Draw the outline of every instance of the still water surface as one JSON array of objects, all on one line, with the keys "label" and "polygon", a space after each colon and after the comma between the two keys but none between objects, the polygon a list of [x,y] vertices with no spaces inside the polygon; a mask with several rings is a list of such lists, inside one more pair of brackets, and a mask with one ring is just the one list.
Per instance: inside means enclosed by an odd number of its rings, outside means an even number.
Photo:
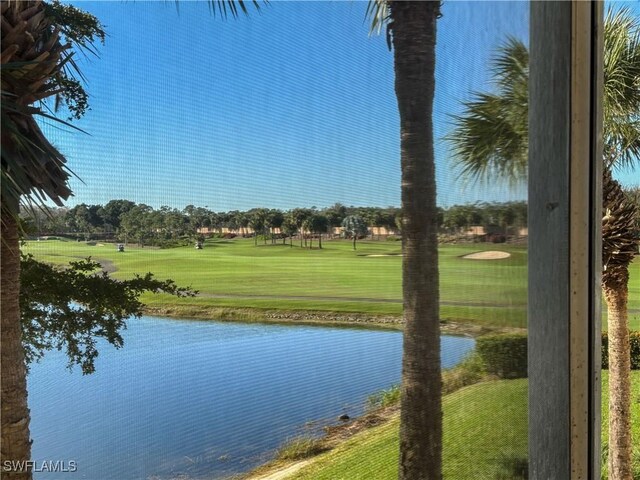
[{"label": "still water surface", "polygon": [[[368,395],[400,382],[402,334],[395,331],[194,321],[144,317],[129,322],[124,348],[119,350],[107,345],[101,348],[94,375],[83,376],[77,368],[70,372],[65,368],[66,360],[62,352],[49,352],[41,363],[33,365],[29,377],[29,400],[32,418],[33,457],[36,462],[75,460],[78,470],[73,473],[37,473],[37,480],[75,479],[114,480],[221,479],[248,470],[269,459],[277,447],[288,438],[307,433],[312,434],[344,413],[353,416],[361,415]],[[443,367],[454,366],[473,346],[473,339],[459,337],[443,337]]]}]

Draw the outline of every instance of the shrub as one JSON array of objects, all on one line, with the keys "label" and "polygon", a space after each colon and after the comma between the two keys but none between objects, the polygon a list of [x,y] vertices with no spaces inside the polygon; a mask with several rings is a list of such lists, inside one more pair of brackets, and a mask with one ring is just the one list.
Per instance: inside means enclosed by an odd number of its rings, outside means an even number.
[{"label": "shrub", "polygon": [[[452,393],[466,386],[475,384],[487,379],[487,375],[484,363],[481,357],[473,350],[457,365],[442,372],[442,394],[445,395]],[[367,410],[370,411],[400,403],[401,392],[400,385],[396,385],[376,393],[369,396],[367,400]]]},{"label": "shrub", "polygon": [[490,335],[479,337],[476,343],[476,349],[485,366],[487,373],[504,379],[527,378],[527,334],[504,334],[502,335]]},{"label": "shrub", "polygon": [[275,457],[279,460],[298,460],[310,457],[326,451],[327,448],[322,440],[320,439],[309,437],[297,437],[286,441],[281,447],[278,448]]},{"label": "shrub", "polygon": [[491,235],[487,235],[487,242],[496,243],[505,243],[506,241],[506,236],[502,234],[489,234]]},{"label": "shrub", "polygon": [[[631,369],[636,370],[640,370],[640,331],[630,331],[631,357]],[[608,369],[608,334],[604,331],[602,334],[602,348],[601,352],[602,358],[602,369]]]},{"label": "shrub", "polygon": [[486,369],[483,361],[476,351],[471,351],[459,364],[452,368],[442,372],[442,394],[446,395],[466,386],[478,383],[486,378]]},{"label": "shrub", "polygon": [[154,242],[151,242],[151,244],[157,246],[162,249],[166,249],[187,246],[192,246],[192,241],[189,239],[169,239],[165,240],[158,240]]},{"label": "shrub", "polygon": [[391,405],[396,404],[400,401],[400,385],[394,385],[388,389],[378,392],[369,396],[367,400],[367,409],[371,410],[379,408],[383,408]]},{"label": "shrub", "polygon": [[497,460],[495,480],[526,480],[529,478],[528,463],[528,458],[525,456],[514,454],[505,454]]}]

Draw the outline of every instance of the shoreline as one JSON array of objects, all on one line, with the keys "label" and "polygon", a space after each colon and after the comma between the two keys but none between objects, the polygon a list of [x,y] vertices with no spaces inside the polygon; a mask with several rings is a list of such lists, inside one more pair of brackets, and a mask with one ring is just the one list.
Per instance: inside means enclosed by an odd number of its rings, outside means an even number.
[{"label": "shoreline", "polygon": [[317,457],[334,449],[357,434],[375,427],[385,424],[400,413],[400,403],[383,407],[379,407],[369,411],[358,417],[351,419],[348,423],[340,425],[333,425],[324,427],[324,434],[318,440],[323,444],[323,451],[315,455],[295,460],[285,460],[273,459],[243,474],[239,474],[236,478],[240,480],[283,480],[317,459]]},{"label": "shoreline", "polygon": [[[404,327],[402,316],[374,315],[363,313],[323,311],[287,310],[220,307],[207,307],[183,305],[164,305],[150,306],[146,305],[143,310],[144,314],[163,317],[211,321],[221,321],[245,323],[258,323],[297,326],[316,326],[340,328],[353,328],[395,330],[403,331]],[[524,328],[479,325],[462,321],[440,320],[441,334],[475,337],[487,334],[525,332]]]}]

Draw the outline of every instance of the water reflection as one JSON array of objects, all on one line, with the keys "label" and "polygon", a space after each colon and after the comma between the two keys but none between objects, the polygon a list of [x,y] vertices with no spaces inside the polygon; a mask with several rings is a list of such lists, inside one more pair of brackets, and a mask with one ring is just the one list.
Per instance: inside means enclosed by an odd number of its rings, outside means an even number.
[{"label": "water reflection", "polygon": [[[37,479],[82,478],[97,480],[167,479],[183,474],[187,478],[220,478],[249,469],[266,460],[277,446],[306,427],[324,419],[335,421],[340,414],[361,415],[367,396],[398,382],[400,377],[401,332],[391,331],[187,321],[147,318],[131,321],[125,336],[125,347],[118,351],[107,345],[96,360],[96,374],[87,376],[65,370],[65,357],[59,352],[50,352],[42,363],[33,366],[29,379],[29,400],[32,412],[33,457],[37,460],[75,460],[79,467],[77,473],[43,473],[34,475]],[[473,346],[473,339],[446,336],[443,340],[443,367],[452,366]]]}]

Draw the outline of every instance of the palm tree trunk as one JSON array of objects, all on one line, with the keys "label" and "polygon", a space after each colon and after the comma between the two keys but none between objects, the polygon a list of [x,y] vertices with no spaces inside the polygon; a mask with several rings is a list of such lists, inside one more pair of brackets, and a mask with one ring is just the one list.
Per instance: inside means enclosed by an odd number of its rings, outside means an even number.
[{"label": "palm tree trunk", "polygon": [[608,467],[610,480],[632,480],[631,398],[630,369],[630,346],[627,311],[628,285],[627,287],[628,272],[626,268],[617,278],[622,278],[618,285],[605,285],[604,290],[608,313],[608,339],[609,373],[609,447]]},{"label": "palm tree trunk", "polygon": [[613,179],[609,170],[603,171],[603,217],[602,221],[603,259],[602,286],[608,309],[609,357],[609,456],[608,463],[610,480],[632,480],[631,408],[630,349],[627,305],[629,272],[628,268],[637,252],[638,241],[635,237],[635,219],[637,212],[635,206],[627,201],[619,183]]},{"label": "palm tree trunk", "polygon": [[404,214],[403,237],[403,298],[405,329],[404,333],[401,408],[399,480],[442,480],[442,423],[438,267],[436,194],[432,115],[434,92],[436,21],[439,14],[439,2],[409,2],[389,1],[394,52],[395,74],[395,89],[399,108],[401,132],[402,208]]},{"label": "palm tree trunk", "polygon": [[320,233],[319,236],[319,249],[322,249],[322,233]]},{"label": "palm tree trunk", "polygon": [[[1,263],[1,302],[0,307],[1,323],[1,457],[2,478],[4,478],[6,462],[24,462],[30,460],[31,448],[29,429],[30,416],[27,401],[26,372],[22,342],[19,301],[20,279],[20,263],[18,225],[14,217],[6,211],[6,205],[2,208]],[[11,466],[12,473],[6,476],[14,480],[31,480],[31,471],[13,472],[17,470],[29,470],[25,467]]]}]

